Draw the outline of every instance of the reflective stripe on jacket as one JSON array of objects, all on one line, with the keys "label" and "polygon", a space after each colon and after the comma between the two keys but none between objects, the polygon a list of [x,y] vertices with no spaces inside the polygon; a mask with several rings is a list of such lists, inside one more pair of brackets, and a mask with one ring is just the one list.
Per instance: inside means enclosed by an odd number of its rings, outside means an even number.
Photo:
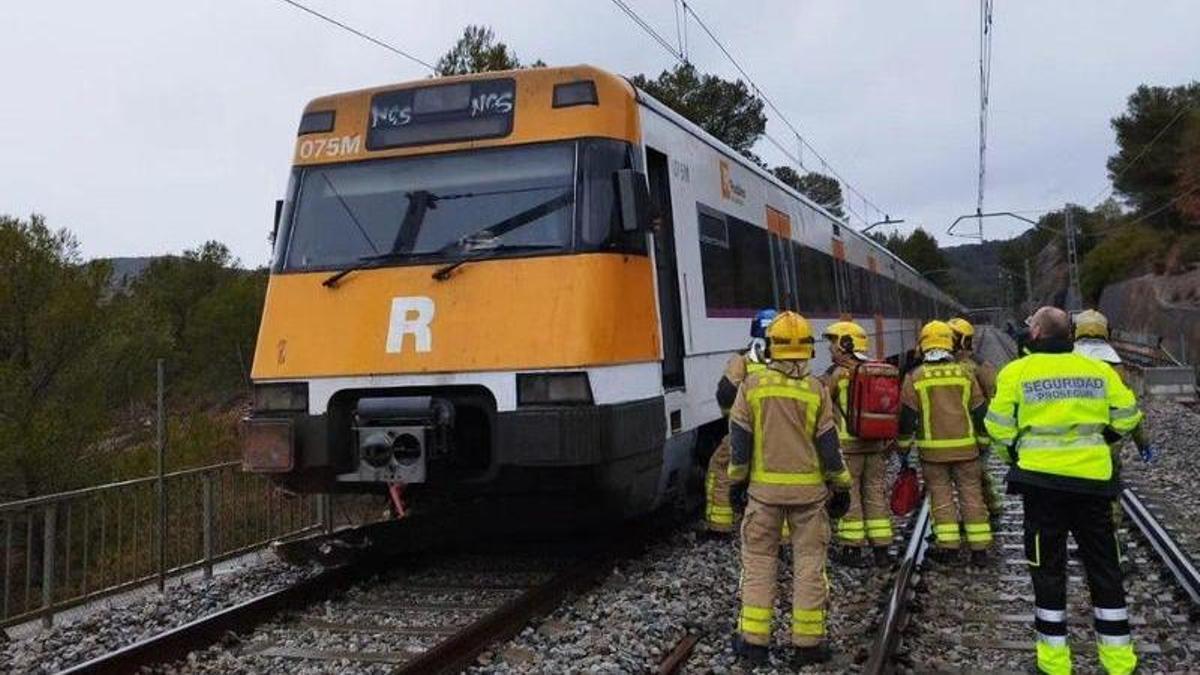
[{"label": "reflective stripe on jacket", "polygon": [[743,382],[731,411],[730,422],[753,436],[748,466],[740,464],[736,456],[730,467],[730,475],[736,480],[748,474],[750,495],[765,503],[784,504],[799,504],[815,502],[826,497],[826,482],[849,483],[849,475],[838,454],[839,466],[824,468],[815,438],[828,432],[832,440],[834,425],[829,395],[819,381],[808,373],[806,368],[793,365],[793,372],[783,372],[790,366],[776,361],[763,371],[749,374]]},{"label": "reflective stripe on jacket", "polygon": [[1132,431],[1143,418],[1135,397],[1109,364],[1067,351],[1063,353],[1034,353],[1010,363],[998,374],[996,395],[989,408],[985,421],[995,449],[1002,458],[1011,461],[1010,450],[1016,454],[1016,470],[1010,473],[1010,480],[1044,486],[1116,494],[1112,456],[1104,435],[1106,428],[1123,435]]},{"label": "reflective stripe on jacket", "polygon": [[913,444],[920,450],[923,461],[946,462],[973,459],[979,454],[971,411],[981,410],[986,401],[977,379],[960,363],[947,360],[923,363],[907,375],[901,389],[901,404],[916,413],[916,429],[902,429],[902,433],[913,433]]}]

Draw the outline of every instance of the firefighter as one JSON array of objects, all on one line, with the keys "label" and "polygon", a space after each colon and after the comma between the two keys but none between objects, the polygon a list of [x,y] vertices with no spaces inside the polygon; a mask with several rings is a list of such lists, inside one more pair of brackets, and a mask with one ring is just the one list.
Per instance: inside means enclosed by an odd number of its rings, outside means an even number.
[{"label": "firefighter", "polygon": [[953,358],[953,331],[947,323],[933,320],[922,328],[919,339],[922,364],[906,375],[901,388],[900,436],[914,439],[907,442],[918,449],[925,483],[931,502],[935,547],[930,555],[935,561],[952,562],[958,559],[964,532],[973,564],[985,565],[992,536],[987,509],[983,500],[975,427],[981,424],[987,402],[978,381],[968,370]]},{"label": "firefighter", "polygon": [[1066,542],[1068,533],[1076,540],[1086,572],[1093,607],[1099,662],[1108,673],[1130,674],[1136,667],[1110,505],[1120,491],[1108,443],[1135,429],[1142,418],[1134,395],[1108,364],[1073,352],[1069,318],[1063,310],[1044,306],[1030,318],[1029,354],[1006,365],[997,376],[997,391],[985,418],[995,453],[1010,464],[1007,480],[1009,493],[1022,495],[1024,508],[1024,546],[1035,590],[1036,659],[1039,670],[1054,675],[1071,672],[1071,657],[1067,639],[1066,602]]},{"label": "firefighter", "polygon": [[[765,368],[768,359],[765,338],[766,328],[776,316],[776,309],[763,309],[758,312],[751,322],[750,329],[751,340],[746,350],[735,354],[728,361],[717,389],[716,397],[723,415],[728,416],[730,407],[733,403],[739,386],[748,373],[757,372]],[[708,532],[717,535],[732,533],[734,523],[734,509],[731,503],[728,470],[730,455],[729,438],[726,434],[710,458],[705,483],[706,504],[705,519]]]},{"label": "firefighter", "polygon": [[[947,321],[954,333],[954,354],[955,360],[969,370],[972,377],[977,379],[988,403],[994,395],[995,389],[996,367],[988,361],[975,359],[973,340],[975,332],[972,324],[964,318],[953,318]],[[981,483],[985,504],[991,519],[997,519],[1002,513],[1002,500],[998,494],[988,467],[988,458],[990,454],[990,440],[987,436],[985,426],[980,424],[976,426],[976,438],[980,453]]]},{"label": "firefighter", "polygon": [[790,523],[794,573],[791,625],[796,665],[828,661],[831,655],[825,639],[827,588],[825,562],[830,536],[829,517],[841,518],[848,509],[850,478],[840,451],[830,398],[826,389],[808,370],[815,346],[808,321],[791,311],[781,313],[766,330],[772,360],[766,369],[746,376],[730,412],[731,461],[729,471],[732,481],[748,481],[748,501],[742,523],[741,604],[734,650],[739,657],[758,664],[767,660],[776,587],[781,523]]},{"label": "firefighter", "polygon": [[837,523],[837,551],[835,559],[850,566],[863,566],[868,563],[864,555],[869,542],[874,563],[882,566],[890,563],[888,548],[893,538],[886,483],[889,454],[886,441],[861,440],[849,433],[847,419],[850,403],[849,391],[854,371],[858,364],[869,360],[868,335],[860,325],[851,321],[839,321],[829,326],[823,335],[828,341],[833,363],[821,379],[831,396],[840,445],[852,480],[849,510]]}]

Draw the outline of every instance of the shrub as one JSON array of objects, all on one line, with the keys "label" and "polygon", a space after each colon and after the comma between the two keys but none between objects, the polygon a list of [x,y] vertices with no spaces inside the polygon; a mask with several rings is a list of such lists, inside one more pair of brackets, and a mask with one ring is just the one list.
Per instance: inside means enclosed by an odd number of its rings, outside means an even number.
[{"label": "shrub", "polygon": [[1081,291],[1086,299],[1096,301],[1107,284],[1125,279],[1150,269],[1152,262],[1161,259],[1167,248],[1168,242],[1164,240],[1162,233],[1145,226],[1121,228],[1096,245],[1084,258],[1081,273]]}]

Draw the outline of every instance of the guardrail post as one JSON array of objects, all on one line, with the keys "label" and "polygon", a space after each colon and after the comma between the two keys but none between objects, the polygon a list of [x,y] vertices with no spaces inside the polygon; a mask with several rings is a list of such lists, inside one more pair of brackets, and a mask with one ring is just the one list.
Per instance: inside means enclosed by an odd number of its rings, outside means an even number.
[{"label": "guardrail post", "polygon": [[157,479],[156,483],[158,508],[157,519],[157,555],[158,589],[160,593],[165,592],[166,574],[166,543],[167,517],[165,481],[165,420],[164,397],[164,360],[160,358],[156,362],[157,378]]},{"label": "guardrail post", "polygon": [[213,477],[211,473],[205,472],[202,476],[203,522],[203,544],[204,578],[211,578],[213,571],[214,539],[214,498]]},{"label": "guardrail post", "polygon": [[51,503],[45,507],[44,513],[43,536],[42,605],[44,612],[41,622],[44,627],[49,629],[53,624],[53,614],[51,610],[53,602],[55,565],[54,556],[54,545],[56,537],[56,520],[57,504]]}]

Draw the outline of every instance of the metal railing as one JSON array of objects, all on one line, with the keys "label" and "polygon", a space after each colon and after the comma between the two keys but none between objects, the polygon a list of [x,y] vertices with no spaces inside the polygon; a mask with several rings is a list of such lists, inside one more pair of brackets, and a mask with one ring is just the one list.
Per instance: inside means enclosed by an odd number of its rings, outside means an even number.
[{"label": "metal railing", "polygon": [[142,478],[0,504],[0,532],[3,548],[0,558],[0,628],[39,618],[49,627],[56,612],[159,579],[160,589],[167,575],[201,568],[211,577],[213,563],[259,548],[269,542],[317,530],[330,523],[330,502],[323,496],[290,497],[279,494],[262,476],[240,472],[240,462],[230,462],[164,474],[159,490],[159,477]]}]

